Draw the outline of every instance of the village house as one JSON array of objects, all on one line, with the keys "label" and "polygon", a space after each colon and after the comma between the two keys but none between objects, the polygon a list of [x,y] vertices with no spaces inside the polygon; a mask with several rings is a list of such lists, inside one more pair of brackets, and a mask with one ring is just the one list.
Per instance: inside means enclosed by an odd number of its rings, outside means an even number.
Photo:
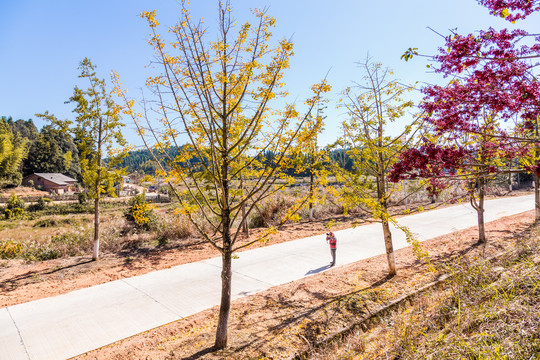
[{"label": "village house", "polygon": [[74,179],[59,173],[35,173],[23,178],[22,183],[23,186],[32,186],[38,189],[61,195],[68,193],[72,193],[76,191],[76,185],[75,187],[76,180]]}]

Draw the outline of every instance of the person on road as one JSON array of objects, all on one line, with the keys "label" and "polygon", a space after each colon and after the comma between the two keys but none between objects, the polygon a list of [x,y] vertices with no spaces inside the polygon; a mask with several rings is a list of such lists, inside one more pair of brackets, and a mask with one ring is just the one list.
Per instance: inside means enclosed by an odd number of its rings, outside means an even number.
[{"label": "person on road", "polygon": [[334,266],[335,264],[336,258],[337,240],[333,232],[328,232],[326,235],[326,240],[329,244],[330,246],[330,250],[332,258],[332,263],[331,261],[330,266]]}]

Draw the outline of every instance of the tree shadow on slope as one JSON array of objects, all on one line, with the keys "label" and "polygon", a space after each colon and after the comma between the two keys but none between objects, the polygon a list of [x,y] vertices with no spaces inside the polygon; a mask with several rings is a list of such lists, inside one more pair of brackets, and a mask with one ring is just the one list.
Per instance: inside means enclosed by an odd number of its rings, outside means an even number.
[{"label": "tree shadow on slope", "polygon": [[46,276],[55,274],[64,271],[77,268],[94,262],[90,259],[80,259],[79,262],[64,266],[58,266],[52,269],[36,270],[28,271],[22,274],[7,279],[3,279],[0,285],[0,292],[8,292],[12,291],[16,289],[21,285],[26,285],[30,283],[35,283],[40,281],[42,276]]},{"label": "tree shadow on slope", "polygon": [[[306,323],[299,336],[309,343],[314,342],[328,330],[327,326],[331,321],[333,316],[337,315],[335,309],[346,308],[357,316],[369,312],[369,308],[360,306],[352,298],[367,291],[375,289],[388,281],[391,277],[385,276],[361,289],[344,294],[333,296],[317,291],[312,291],[303,284],[297,287],[290,298],[278,293],[276,300],[270,295],[263,296],[266,302],[262,307],[268,309],[272,304],[279,303],[280,308],[284,313],[265,319],[255,319],[248,323],[232,324],[240,328],[250,328],[254,327],[263,328],[262,332],[252,331],[249,339],[228,349],[229,356],[234,357],[250,347],[260,349],[263,344],[270,343],[282,334],[287,328]],[[303,291],[308,295],[304,301],[300,301],[293,299],[295,292]],[[314,307],[309,306],[314,298],[323,302]],[[193,355],[202,354],[208,354],[209,349],[205,349]],[[286,347],[278,350],[287,351]],[[188,357],[188,359],[195,359],[198,357]]]}]

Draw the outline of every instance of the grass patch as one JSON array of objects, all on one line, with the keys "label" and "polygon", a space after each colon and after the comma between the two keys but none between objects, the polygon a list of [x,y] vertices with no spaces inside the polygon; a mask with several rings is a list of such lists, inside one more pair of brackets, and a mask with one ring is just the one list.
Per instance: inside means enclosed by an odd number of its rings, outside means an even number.
[{"label": "grass patch", "polygon": [[42,261],[64,257],[82,255],[88,252],[91,243],[89,234],[82,232],[69,232],[59,235],[52,236],[48,241],[39,242],[37,241],[25,241],[10,239],[0,240],[0,258],[5,259],[23,259],[31,261]]},{"label": "grass patch", "polygon": [[0,221],[0,231],[8,229],[14,229],[18,227],[18,223],[13,221]]},{"label": "grass patch", "polygon": [[33,227],[39,227],[43,228],[48,227],[56,227],[66,225],[75,225],[79,223],[80,222],[75,219],[71,218],[46,218],[38,220],[34,223]]},{"label": "grass patch", "polygon": [[58,204],[55,204],[47,207],[40,211],[36,211],[34,216],[57,215],[80,214],[88,213],[92,213],[94,208],[93,205],[82,205],[78,203],[62,203]]}]

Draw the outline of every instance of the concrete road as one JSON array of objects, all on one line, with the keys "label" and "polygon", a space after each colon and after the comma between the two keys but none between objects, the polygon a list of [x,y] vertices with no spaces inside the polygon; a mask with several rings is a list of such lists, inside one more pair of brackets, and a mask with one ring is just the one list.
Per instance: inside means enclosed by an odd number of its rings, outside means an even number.
[{"label": "concrete road", "polygon": [[[135,277],[119,280],[57,296],[12,306],[0,309],[0,359],[21,360],[66,359],[182,318],[219,304],[221,259],[217,258],[183,265]],[[241,297],[327,270],[330,257],[324,234],[243,252],[233,262],[233,299]],[[406,225],[421,241],[477,225],[476,215],[470,205],[461,204],[450,207],[400,218],[400,224]],[[382,254],[385,250],[380,223],[335,232],[338,242],[337,266],[343,265]],[[487,201],[486,206],[486,222],[533,209],[533,196],[521,196]],[[394,228],[393,235],[395,250],[408,246],[402,233]]]}]

